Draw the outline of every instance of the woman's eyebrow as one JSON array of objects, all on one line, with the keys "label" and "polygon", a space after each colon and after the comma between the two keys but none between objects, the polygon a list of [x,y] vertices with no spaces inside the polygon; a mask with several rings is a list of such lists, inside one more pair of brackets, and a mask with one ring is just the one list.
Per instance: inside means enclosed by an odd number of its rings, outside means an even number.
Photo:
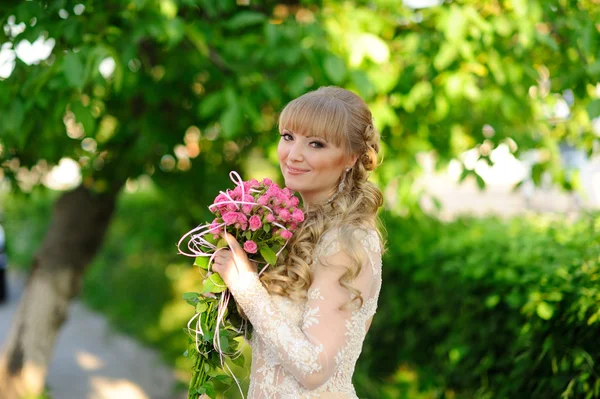
[{"label": "woman's eyebrow", "polygon": [[321,136],[305,135],[301,133],[297,133],[288,128],[284,128],[280,131],[283,133],[287,132],[295,135],[299,135],[304,137],[308,139],[318,139],[322,140],[327,143],[328,143],[328,140],[324,137]]}]

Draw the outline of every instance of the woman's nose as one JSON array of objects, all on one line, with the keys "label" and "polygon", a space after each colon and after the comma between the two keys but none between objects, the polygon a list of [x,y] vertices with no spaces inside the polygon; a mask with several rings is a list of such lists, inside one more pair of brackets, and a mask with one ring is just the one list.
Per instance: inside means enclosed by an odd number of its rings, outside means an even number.
[{"label": "woman's nose", "polygon": [[300,143],[296,140],[291,146],[288,156],[289,159],[293,161],[302,161],[303,159],[302,149]]}]

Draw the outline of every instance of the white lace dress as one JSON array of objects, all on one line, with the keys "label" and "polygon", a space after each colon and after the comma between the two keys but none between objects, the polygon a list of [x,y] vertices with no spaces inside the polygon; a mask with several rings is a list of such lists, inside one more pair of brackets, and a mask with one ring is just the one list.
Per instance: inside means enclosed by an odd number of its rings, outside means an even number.
[{"label": "white lace dress", "polygon": [[350,258],[341,249],[335,232],[326,233],[316,248],[315,259],[312,266],[313,280],[305,301],[294,302],[287,298],[268,294],[255,273],[247,273],[231,286],[232,293],[254,327],[254,334],[250,343],[253,355],[248,399],[298,399],[302,398],[341,399],[358,398],[351,382],[356,362],[361,352],[366,332],[375,313],[381,285],[381,244],[376,232],[360,230],[356,233],[364,255],[362,269],[352,286],[360,290],[364,303],[362,307],[354,306],[340,311],[340,306],[347,304],[351,296],[350,291],[340,285],[338,280],[346,269],[337,265],[349,264]]}]

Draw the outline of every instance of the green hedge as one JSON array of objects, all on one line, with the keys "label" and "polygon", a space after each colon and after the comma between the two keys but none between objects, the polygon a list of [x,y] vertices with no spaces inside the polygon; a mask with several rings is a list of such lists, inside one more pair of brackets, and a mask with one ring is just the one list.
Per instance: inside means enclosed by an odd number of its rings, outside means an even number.
[{"label": "green hedge", "polygon": [[[399,364],[418,371],[418,385],[431,393],[429,397],[480,398],[599,398],[600,392],[600,217],[588,215],[573,223],[538,216],[504,221],[494,219],[462,220],[447,224],[425,219],[418,220],[386,219],[389,233],[388,251],[384,264],[384,281],[379,309],[368,337],[359,375],[369,375],[360,381],[361,394],[370,398],[377,381],[398,381]],[[399,397],[403,391],[398,389],[391,396],[380,389],[377,397]]]},{"label": "green hedge", "polygon": [[[600,216],[587,216],[573,223],[560,219],[552,220],[541,216],[504,221],[496,219],[465,219],[450,223],[442,223],[428,218],[402,219],[383,214],[388,236],[388,251],[384,260],[384,282],[377,312],[354,377],[359,397],[372,399],[497,398],[559,398],[564,393],[563,398],[600,398],[600,319]],[[184,212],[155,192],[123,195],[104,247],[86,275],[83,296],[86,302],[106,315],[114,326],[159,349],[165,358],[178,369],[185,370],[189,367],[181,355],[185,339],[181,328],[190,316],[190,307],[181,300],[181,292],[192,291],[199,280],[188,260],[176,254],[174,242],[199,216]],[[12,263],[27,263],[42,238],[54,195],[5,199],[5,221]],[[226,397],[237,396],[231,390]]]}]

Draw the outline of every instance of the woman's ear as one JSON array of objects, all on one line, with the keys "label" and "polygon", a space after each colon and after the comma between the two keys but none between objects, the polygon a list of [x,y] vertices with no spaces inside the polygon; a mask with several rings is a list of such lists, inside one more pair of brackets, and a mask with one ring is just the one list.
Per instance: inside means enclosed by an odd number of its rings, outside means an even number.
[{"label": "woman's ear", "polygon": [[357,155],[351,155],[350,158],[349,162],[346,164],[346,168],[353,168],[355,166],[356,162],[357,161],[359,156]]}]

